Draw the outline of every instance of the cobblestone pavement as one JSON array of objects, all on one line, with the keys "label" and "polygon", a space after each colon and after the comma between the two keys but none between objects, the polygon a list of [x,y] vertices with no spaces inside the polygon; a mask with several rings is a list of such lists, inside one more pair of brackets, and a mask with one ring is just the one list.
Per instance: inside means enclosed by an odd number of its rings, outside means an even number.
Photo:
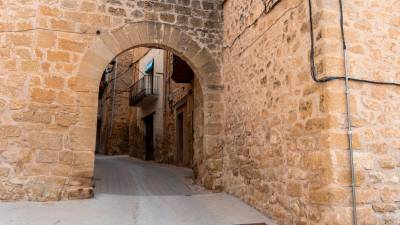
[{"label": "cobblestone pavement", "polygon": [[258,223],[263,222],[273,225],[274,223],[260,213],[234,197],[223,193],[208,193],[190,184],[191,171],[188,169],[140,161],[126,157],[102,157],[96,159],[95,185],[95,199],[86,200],[45,203],[24,202],[10,203],[0,203],[0,225],[224,225]]}]

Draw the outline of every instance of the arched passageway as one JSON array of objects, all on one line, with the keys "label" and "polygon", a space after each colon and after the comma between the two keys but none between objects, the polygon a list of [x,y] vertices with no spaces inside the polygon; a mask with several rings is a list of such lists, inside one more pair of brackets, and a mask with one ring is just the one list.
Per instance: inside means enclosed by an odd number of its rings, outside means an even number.
[{"label": "arched passageway", "polygon": [[[193,147],[202,141],[203,125],[204,121],[201,86],[198,79],[188,64],[173,52],[158,48],[139,47],[128,50],[114,58],[106,67],[102,75],[99,88],[96,143],[95,182],[95,193],[142,195],[142,192],[157,195],[171,192],[183,195],[192,194],[191,190],[183,181],[185,177],[193,179],[192,169],[198,171],[199,152],[203,149],[196,148],[196,153]],[[189,168],[172,170],[165,167],[143,162],[145,160]],[[126,160],[106,156],[129,155],[137,160]]]},{"label": "arched passageway", "polygon": [[[76,90],[80,95],[80,102],[85,103],[89,103],[90,107],[97,107],[97,104],[92,103],[94,93],[98,93],[100,83],[104,69],[111,60],[126,51],[137,47],[158,48],[162,48],[174,53],[185,61],[193,69],[198,85],[198,89],[195,94],[197,104],[195,112],[198,119],[194,119],[194,125],[195,129],[193,145],[193,167],[198,180],[209,189],[222,189],[222,183],[221,175],[222,171],[222,137],[219,135],[223,128],[221,118],[223,113],[221,77],[219,64],[207,49],[199,46],[185,31],[173,26],[161,23],[147,22],[140,22],[130,24],[108,33],[100,34],[97,39],[83,57],[77,76],[70,78],[69,82],[76,84]],[[76,142],[84,143],[80,147],[82,151],[88,150],[94,155],[96,124],[93,122],[90,126],[76,129],[82,129],[81,135],[74,137]],[[93,117],[92,121],[96,121],[97,115],[93,113],[88,117]],[[86,107],[84,104],[79,107]]]}]

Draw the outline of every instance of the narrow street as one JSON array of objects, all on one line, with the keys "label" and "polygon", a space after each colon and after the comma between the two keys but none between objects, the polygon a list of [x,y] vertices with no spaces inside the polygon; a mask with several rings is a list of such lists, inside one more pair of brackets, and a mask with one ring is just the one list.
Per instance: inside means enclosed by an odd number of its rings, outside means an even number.
[{"label": "narrow street", "polygon": [[0,203],[0,225],[127,225],[224,225],[262,223],[273,225],[271,221],[260,213],[234,197],[223,193],[208,193],[190,185],[191,170],[187,169],[141,161],[123,156],[115,156],[111,157],[100,156],[96,157],[95,179],[95,199],[85,200],[49,203],[18,202],[14,203]]}]

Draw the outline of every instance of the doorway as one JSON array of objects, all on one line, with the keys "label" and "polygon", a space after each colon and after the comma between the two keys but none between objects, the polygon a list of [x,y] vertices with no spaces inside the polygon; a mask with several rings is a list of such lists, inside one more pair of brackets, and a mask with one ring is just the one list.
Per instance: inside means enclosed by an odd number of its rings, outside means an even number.
[{"label": "doorway", "polygon": [[185,162],[183,162],[184,138],[184,122],[183,113],[179,113],[177,116],[177,162],[180,166],[181,165]]},{"label": "doorway", "polygon": [[144,117],[145,130],[146,134],[145,135],[145,144],[146,146],[145,151],[146,151],[145,155],[145,159],[148,160],[153,160],[155,159],[154,154],[154,114],[147,116],[145,119]]}]

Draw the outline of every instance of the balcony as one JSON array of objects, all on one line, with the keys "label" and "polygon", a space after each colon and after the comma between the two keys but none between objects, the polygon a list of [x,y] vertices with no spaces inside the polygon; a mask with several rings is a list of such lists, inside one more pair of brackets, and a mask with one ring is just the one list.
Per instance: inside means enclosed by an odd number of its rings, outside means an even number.
[{"label": "balcony", "polygon": [[130,106],[132,106],[141,107],[154,101],[157,100],[159,93],[159,88],[158,90],[159,85],[158,83],[159,77],[151,75],[144,75],[144,76],[132,85],[130,89]]}]

